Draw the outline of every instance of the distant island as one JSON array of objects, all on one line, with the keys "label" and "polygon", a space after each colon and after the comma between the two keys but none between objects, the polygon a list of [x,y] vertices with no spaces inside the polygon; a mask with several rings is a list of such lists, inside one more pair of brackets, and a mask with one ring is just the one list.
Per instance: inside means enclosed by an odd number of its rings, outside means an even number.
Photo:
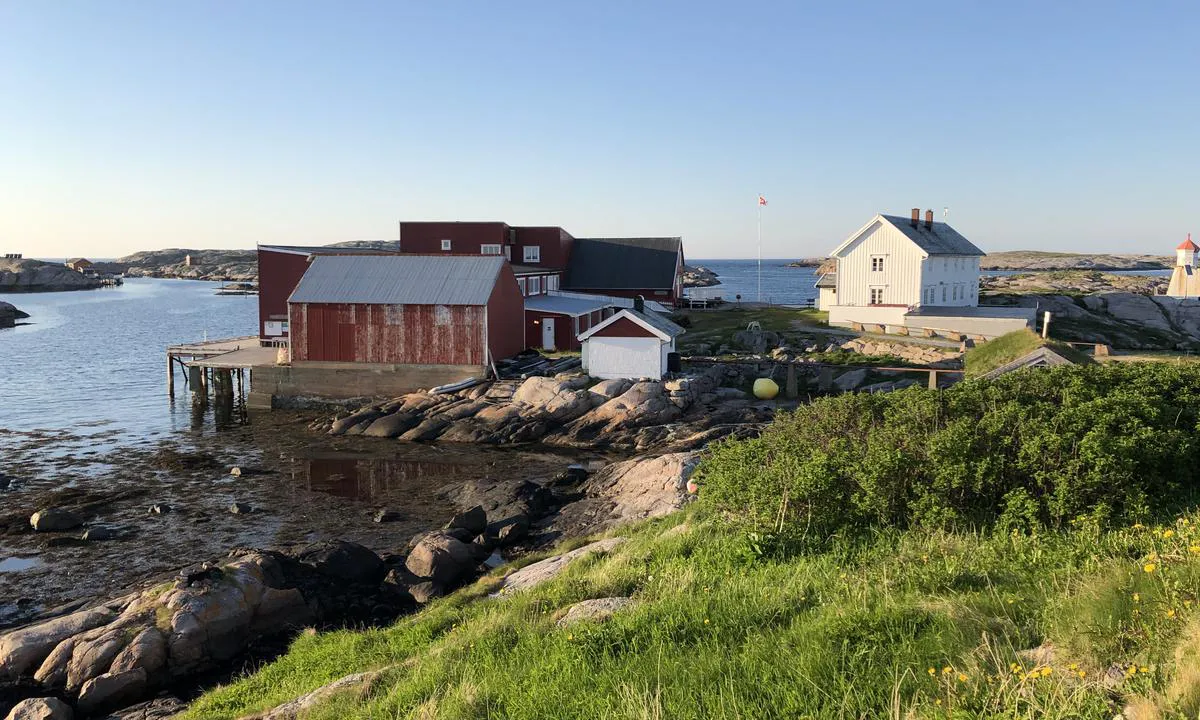
[{"label": "distant island", "polygon": [[72,269],[61,263],[53,263],[30,259],[14,258],[0,258],[0,293],[49,292],[92,289],[100,287],[105,283],[100,277],[85,274]]},{"label": "distant island", "polygon": [[[981,270],[1019,270],[1042,271],[1085,270],[1111,271],[1116,270],[1160,270],[1173,268],[1174,261],[1173,257],[1144,254],[1093,254],[1035,251],[1003,251],[985,255],[981,261]],[[804,258],[787,264],[786,267],[818,267],[818,273],[833,272],[833,262],[827,258]]]}]

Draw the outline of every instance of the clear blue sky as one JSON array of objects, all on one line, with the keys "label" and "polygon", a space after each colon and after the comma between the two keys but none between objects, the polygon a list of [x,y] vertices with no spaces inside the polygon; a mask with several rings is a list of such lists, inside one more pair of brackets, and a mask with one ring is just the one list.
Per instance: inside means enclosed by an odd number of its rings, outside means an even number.
[{"label": "clear blue sky", "polygon": [[708,2],[568,2],[211,2],[4,0],[0,7],[0,249],[40,256],[112,256],[157,247],[251,247],[257,242],[311,243],[395,237],[399,219],[494,219],[516,224],[560,225],[577,235],[682,235],[690,257],[753,257],[758,192],[770,200],[763,214],[764,255],[772,258],[824,254],[876,212],[950,207],[950,222],[984,248],[1169,253],[1188,230],[1200,232],[1200,2]]}]

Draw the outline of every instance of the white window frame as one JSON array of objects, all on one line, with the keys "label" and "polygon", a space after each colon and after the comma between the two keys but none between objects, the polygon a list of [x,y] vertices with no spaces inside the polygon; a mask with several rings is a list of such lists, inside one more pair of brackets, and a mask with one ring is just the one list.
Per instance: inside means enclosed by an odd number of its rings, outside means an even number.
[{"label": "white window frame", "polygon": [[884,262],[885,256],[881,255],[871,256],[871,268],[872,272],[884,272]]},{"label": "white window frame", "polygon": [[529,278],[529,295],[535,295],[542,294],[542,289],[541,276],[534,276]]},{"label": "white window frame", "polygon": [[943,303],[947,301],[947,286],[942,284],[941,289],[941,299]]},{"label": "white window frame", "polygon": [[546,277],[546,287],[547,291],[555,291],[559,290],[560,279],[558,275],[552,275]]},{"label": "white window frame", "polygon": [[540,263],[540,246],[532,245],[523,246],[523,263]]},{"label": "white window frame", "polygon": [[441,239],[441,251],[451,251],[452,247],[452,239]]},{"label": "white window frame", "polygon": [[512,249],[510,245],[505,245],[503,249],[505,259],[511,262],[512,253]]},{"label": "white window frame", "polygon": [[526,278],[517,278],[518,285],[522,295],[524,296],[528,296]]},{"label": "white window frame", "polygon": [[490,256],[500,256],[502,253],[502,246],[499,244],[481,244],[480,249],[481,255]]},{"label": "white window frame", "polygon": [[869,305],[883,305],[884,295],[884,287],[871,287],[869,290]]}]

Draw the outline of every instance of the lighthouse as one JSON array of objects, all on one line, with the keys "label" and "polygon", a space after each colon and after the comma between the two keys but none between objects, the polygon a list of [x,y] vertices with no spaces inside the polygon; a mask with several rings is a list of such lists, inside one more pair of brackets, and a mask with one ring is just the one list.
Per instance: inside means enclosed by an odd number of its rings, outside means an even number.
[{"label": "lighthouse", "polygon": [[1166,294],[1171,297],[1184,298],[1200,298],[1200,277],[1197,273],[1197,261],[1200,254],[1200,246],[1193,242],[1189,233],[1186,240],[1176,247],[1176,262]]}]

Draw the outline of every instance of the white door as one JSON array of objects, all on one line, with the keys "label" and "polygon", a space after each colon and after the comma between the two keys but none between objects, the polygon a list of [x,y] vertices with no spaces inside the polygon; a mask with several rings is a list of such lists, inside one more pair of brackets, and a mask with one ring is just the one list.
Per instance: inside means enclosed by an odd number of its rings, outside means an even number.
[{"label": "white door", "polygon": [[555,320],[552,318],[544,318],[542,321],[543,349],[548,350],[552,350],[556,349],[555,342]]}]

